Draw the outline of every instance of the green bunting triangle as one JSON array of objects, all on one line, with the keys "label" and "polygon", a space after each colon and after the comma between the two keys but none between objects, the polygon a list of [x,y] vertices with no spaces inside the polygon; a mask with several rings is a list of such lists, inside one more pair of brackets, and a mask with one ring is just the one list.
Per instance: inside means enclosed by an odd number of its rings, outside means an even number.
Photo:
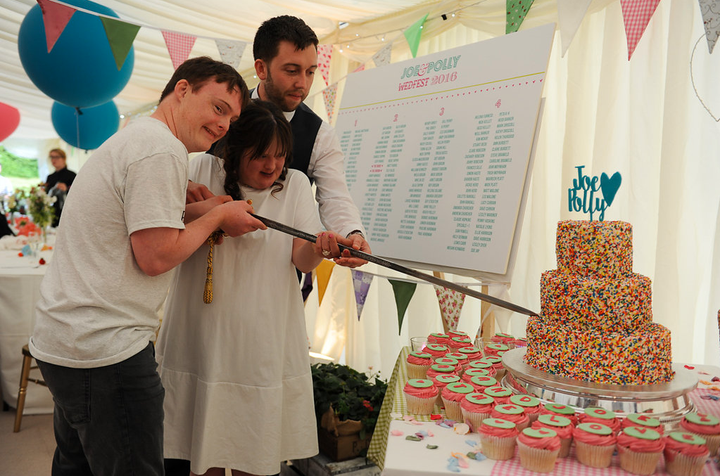
[{"label": "green bunting triangle", "polygon": [[135,25],[105,17],[100,17],[102,21],[109,43],[115,59],[118,70],[121,69],[132,46],[134,40],[141,26]]},{"label": "green bunting triangle", "polygon": [[404,31],[404,35],[410,47],[412,54],[413,58],[416,58],[417,51],[421,37],[423,26],[429,14],[425,14],[421,19],[416,22]]},{"label": "green bunting triangle", "polygon": [[398,314],[398,323],[399,335],[400,335],[405,313],[417,286],[417,283],[411,283],[389,279],[389,281],[393,288]]},{"label": "green bunting triangle", "polygon": [[506,34],[514,32],[517,32],[520,26],[524,20],[532,5],[534,0],[506,0]]}]

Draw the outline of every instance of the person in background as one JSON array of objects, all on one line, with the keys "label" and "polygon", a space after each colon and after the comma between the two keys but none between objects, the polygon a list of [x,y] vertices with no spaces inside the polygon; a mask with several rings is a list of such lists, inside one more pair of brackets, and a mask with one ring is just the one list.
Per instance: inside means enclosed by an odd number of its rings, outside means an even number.
[{"label": "person in background", "polygon": [[234,201],[226,195],[186,205],[186,190],[188,183],[188,153],[203,151],[227,133],[230,123],[238,117],[249,95],[244,81],[232,67],[206,57],[190,59],[178,67],[162,93],[158,107],[151,116],[138,118],[112,136],[92,154],[74,181],[64,209],[63,224],[58,230],[55,252],[44,277],[36,307],[36,323],[29,345],[55,402],[54,429],[57,446],[52,465],[52,475],[96,475],[163,475],[163,403],[165,392],[158,373],[153,344],[159,324],[157,310],[165,300],[173,273],[168,272],[187,258],[206,241],[209,235],[220,228],[231,237],[267,228],[247,212],[253,211],[246,201]]},{"label": "person in background", "polygon": [[66,162],[67,160],[65,151],[56,147],[49,152],[49,157],[54,168],[55,172],[49,175],[44,185],[45,191],[51,196],[57,197],[53,207],[55,211],[52,225],[54,228],[58,226],[65,200],[68,192],[76,176],[75,172],[68,170]]},{"label": "person in background", "polygon": [[207,250],[200,249],[178,268],[168,299],[157,345],[159,370],[164,386],[169,389],[165,401],[165,453],[167,457],[191,460],[191,475],[220,476],[230,467],[233,474],[276,474],[283,460],[312,457],[318,453],[313,394],[302,297],[295,275],[295,268],[309,273],[324,259],[341,257],[337,242],[349,246],[352,241],[333,232],[322,232],[309,181],[301,172],[288,169],[292,147],[292,132],[280,109],[270,102],[257,102],[247,106],[230,128],[218,157],[208,154],[194,158],[190,165],[190,180],[206,185],[213,194],[228,194],[236,200],[250,200],[259,215],[318,235],[316,244],[272,229],[226,240],[213,254],[213,301],[207,305],[202,298],[208,263]]},{"label": "person in background", "polygon": [[14,189],[10,181],[7,177],[2,176],[2,165],[0,162],[0,202],[5,202],[8,196],[13,195]]}]

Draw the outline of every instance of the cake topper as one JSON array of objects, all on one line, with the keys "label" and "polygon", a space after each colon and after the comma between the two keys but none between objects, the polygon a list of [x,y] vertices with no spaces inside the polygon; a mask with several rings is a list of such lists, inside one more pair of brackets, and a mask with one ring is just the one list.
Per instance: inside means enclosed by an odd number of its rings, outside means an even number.
[{"label": "cake topper", "polygon": [[600,177],[594,176],[591,177],[583,174],[583,168],[586,166],[577,166],[578,174],[577,178],[573,180],[573,186],[568,189],[568,210],[578,212],[588,213],[590,221],[592,221],[594,213],[599,212],[598,221],[604,221],[605,211],[612,203],[621,184],[622,178],[620,172],[615,172],[610,178],[606,173],[602,173]]}]

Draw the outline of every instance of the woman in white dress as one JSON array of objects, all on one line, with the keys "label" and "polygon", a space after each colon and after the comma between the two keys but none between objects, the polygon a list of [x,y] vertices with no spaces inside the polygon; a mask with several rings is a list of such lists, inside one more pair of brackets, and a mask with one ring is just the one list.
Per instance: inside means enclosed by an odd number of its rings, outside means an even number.
[{"label": "woman in white dress", "polygon": [[177,268],[157,342],[157,361],[165,390],[165,457],[190,460],[193,475],[224,475],[224,468],[231,468],[234,475],[246,474],[263,475],[279,473],[282,460],[312,457],[318,452],[316,426],[303,304],[295,267],[305,274],[315,268],[323,259],[341,257],[337,242],[348,246],[350,241],[332,232],[322,232],[309,182],[304,174],[287,168],[292,146],[292,132],[281,111],[271,103],[254,103],[243,109],[239,119],[231,126],[221,147],[223,159],[207,154],[194,158],[189,165],[189,176],[192,181],[204,184],[215,194],[251,201],[256,214],[319,236],[316,245],[269,228],[235,238],[226,238],[213,252],[213,302],[205,305],[202,299],[207,263],[207,248],[202,248]]}]

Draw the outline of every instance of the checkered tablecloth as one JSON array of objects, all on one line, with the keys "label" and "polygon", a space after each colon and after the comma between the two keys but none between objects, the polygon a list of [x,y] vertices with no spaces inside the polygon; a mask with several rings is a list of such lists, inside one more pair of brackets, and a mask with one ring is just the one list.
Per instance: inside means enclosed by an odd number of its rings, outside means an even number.
[{"label": "checkered tablecloth", "polygon": [[[368,452],[368,456],[380,469],[384,469],[390,425],[394,415],[408,415],[403,389],[407,379],[405,362],[410,349],[405,346],[401,351],[388,384],[388,388]],[[700,383],[697,389],[690,393],[690,398],[699,412],[710,414],[720,417],[720,380],[713,382],[712,377],[720,378],[720,368],[709,366],[685,366],[690,370],[698,373]],[[610,467],[601,469],[587,467],[579,463],[574,457],[574,446],[568,458],[559,459],[553,472],[547,474],[554,476],[626,476],[630,475],[619,467],[619,458],[616,454]],[[523,468],[517,455],[511,460],[495,462],[490,476],[533,476],[537,474]],[[702,476],[720,476],[720,471],[715,461],[709,461],[703,471]],[[655,474],[659,476],[670,476],[664,469],[662,459]],[[417,421],[431,421],[430,416],[412,415]]]}]

